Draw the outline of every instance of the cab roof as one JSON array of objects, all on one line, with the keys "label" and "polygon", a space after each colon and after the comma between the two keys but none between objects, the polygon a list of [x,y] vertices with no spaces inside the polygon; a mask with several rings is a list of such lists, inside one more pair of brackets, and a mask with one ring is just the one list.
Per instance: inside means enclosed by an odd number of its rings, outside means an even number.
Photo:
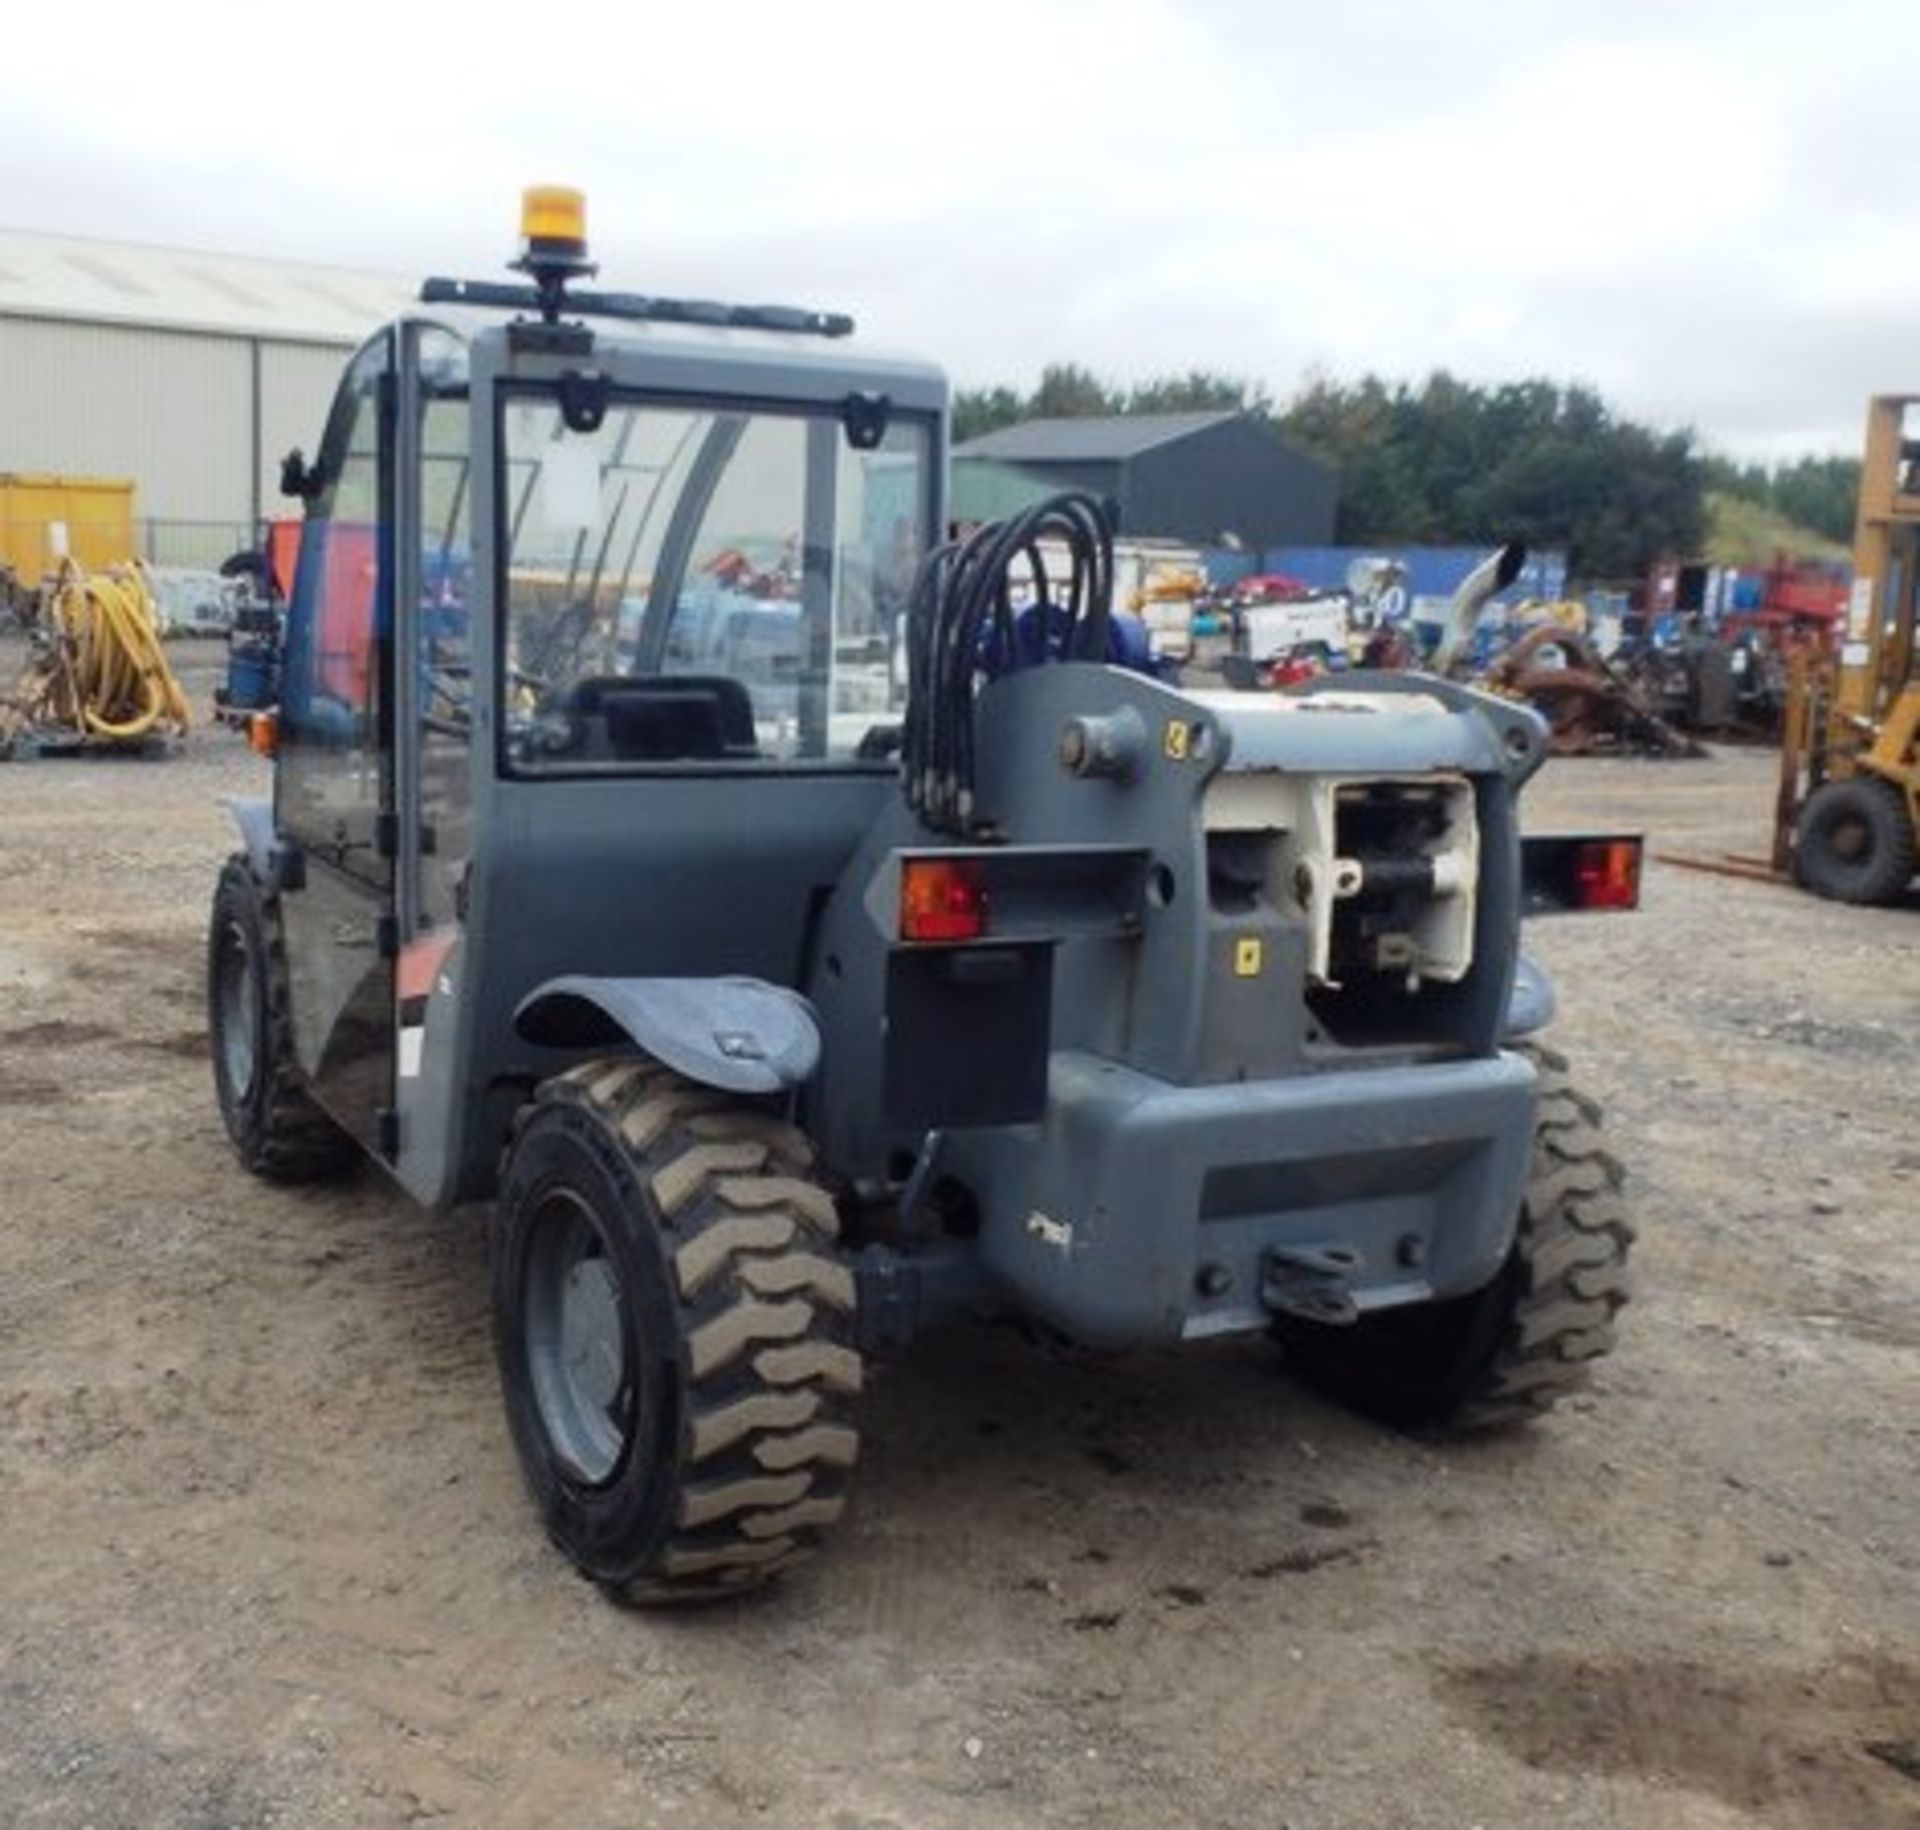
[{"label": "cab roof", "polygon": [[[623,353],[666,365],[708,371],[718,366],[844,386],[850,382],[911,388],[916,406],[946,398],[947,382],[943,369],[924,359],[874,347],[852,333],[832,336],[752,326],[638,318],[565,308],[562,322],[582,325],[592,336],[594,353],[603,358]],[[434,325],[472,346],[490,338],[504,343],[508,327],[533,315],[528,309],[437,300],[415,306],[397,321]]]}]

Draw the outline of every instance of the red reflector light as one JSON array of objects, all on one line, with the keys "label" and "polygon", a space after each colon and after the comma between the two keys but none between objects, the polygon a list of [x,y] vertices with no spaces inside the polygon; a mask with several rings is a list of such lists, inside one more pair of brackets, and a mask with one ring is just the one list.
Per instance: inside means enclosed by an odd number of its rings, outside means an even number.
[{"label": "red reflector light", "polygon": [[900,938],[910,942],[953,942],[980,939],[987,931],[987,898],[984,866],[978,860],[934,858],[905,859],[902,866],[900,905]]},{"label": "red reflector light", "polygon": [[1638,907],[1641,849],[1638,839],[1611,839],[1580,844],[1575,855],[1574,878],[1576,905],[1584,909],[1633,909]]}]

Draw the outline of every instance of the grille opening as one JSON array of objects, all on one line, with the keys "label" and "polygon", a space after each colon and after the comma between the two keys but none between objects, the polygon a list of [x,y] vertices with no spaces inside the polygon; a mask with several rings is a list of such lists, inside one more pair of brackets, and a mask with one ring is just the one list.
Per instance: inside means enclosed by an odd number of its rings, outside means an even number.
[{"label": "grille opening", "polygon": [[[1450,1041],[1450,988],[1432,968],[1436,922],[1443,914],[1434,865],[1458,838],[1461,819],[1472,819],[1458,784],[1435,781],[1342,784],[1334,801],[1334,853],[1360,866],[1360,888],[1332,902],[1326,981],[1309,984],[1306,999],[1311,1015],[1335,1043],[1346,1046],[1377,1046]],[[1471,969],[1448,975],[1457,980]]]}]

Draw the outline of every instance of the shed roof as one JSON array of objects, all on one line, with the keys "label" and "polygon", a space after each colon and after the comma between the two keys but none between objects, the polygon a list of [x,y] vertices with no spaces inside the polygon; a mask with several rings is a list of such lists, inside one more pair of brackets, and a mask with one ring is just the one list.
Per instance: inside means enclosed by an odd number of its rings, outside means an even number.
[{"label": "shed roof", "polygon": [[419,281],[389,274],[302,263],[0,228],[0,314],[127,325],[353,346],[417,298]]},{"label": "shed roof", "polygon": [[1119,461],[1243,416],[1234,409],[1177,414],[1134,414],[1104,417],[1033,419],[983,435],[955,447],[955,457],[982,457],[1015,462]]}]

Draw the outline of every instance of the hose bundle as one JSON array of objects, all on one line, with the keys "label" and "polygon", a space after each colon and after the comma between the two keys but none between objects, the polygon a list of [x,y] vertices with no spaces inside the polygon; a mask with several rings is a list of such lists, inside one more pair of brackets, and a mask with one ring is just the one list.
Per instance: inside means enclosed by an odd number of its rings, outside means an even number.
[{"label": "hose bundle", "polygon": [[[1091,495],[1071,491],[1045,499],[1008,520],[988,524],[929,553],[916,582],[908,620],[909,698],[902,739],[903,784],[908,803],[928,827],[962,837],[975,833],[973,701],[981,678],[1060,660],[1107,659],[1113,586],[1113,517],[1105,504]],[[1013,566],[1024,557],[1032,602],[1015,608]],[[1065,549],[1065,576],[1050,575],[1041,542]]]},{"label": "hose bundle", "polygon": [[113,742],[134,742],[151,735],[176,735],[190,724],[190,709],[161,644],[158,610],[140,562],[91,577],[67,557],[43,600],[36,636],[36,654],[4,709],[8,716],[1,723],[36,729],[54,728]]}]

